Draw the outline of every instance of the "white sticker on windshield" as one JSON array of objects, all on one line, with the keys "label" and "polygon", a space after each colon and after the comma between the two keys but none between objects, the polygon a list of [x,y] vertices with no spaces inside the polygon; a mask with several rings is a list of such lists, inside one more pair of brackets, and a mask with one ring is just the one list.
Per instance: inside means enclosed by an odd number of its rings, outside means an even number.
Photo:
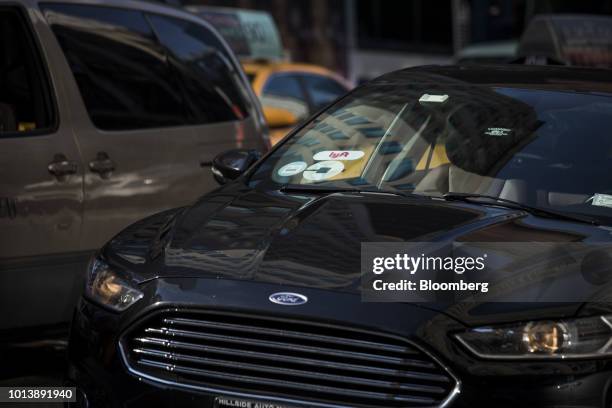
[{"label": "white sticker on windshield", "polygon": [[344,164],[339,161],[323,161],[314,164],[307,168],[303,173],[304,179],[311,181],[320,181],[329,179],[341,173],[344,169]]},{"label": "white sticker on windshield", "polygon": [[315,154],[313,158],[315,160],[357,160],[363,157],[366,154],[362,151],[350,151],[322,151]]},{"label": "white sticker on windshield", "polygon": [[277,172],[278,175],[284,177],[290,177],[300,173],[304,171],[307,167],[307,163],[302,161],[295,161],[297,162],[292,162],[285,165],[280,168]]},{"label": "white sticker on windshield", "polygon": [[419,102],[441,103],[445,102],[448,98],[449,96],[446,94],[441,95],[429,94],[424,94],[419,98]]},{"label": "white sticker on windshield", "polygon": [[602,194],[596,193],[592,198],[592,205],[598,206],[611,207],[612,207],[612,195]]},{"label": "white sticker on windshield", "polygon": [[494,127],[490,127],[484,132],[486,135],[493,136],[508,136],[512,131],[513,130],[506,128]]}]

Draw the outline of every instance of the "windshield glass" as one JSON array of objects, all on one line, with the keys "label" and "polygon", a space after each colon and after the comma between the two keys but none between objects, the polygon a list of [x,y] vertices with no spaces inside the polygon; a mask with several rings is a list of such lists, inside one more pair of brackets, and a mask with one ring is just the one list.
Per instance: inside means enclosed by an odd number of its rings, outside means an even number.
[{"label": "windshield glass", "polygon": [[256,171],[250,179],[250,184],[271,187],[313,185],[328,188],[398,191],[437,196],[450,192],[486,194],[540,207],[595,216],[602,222],[612,223],[612,100],[611,95],[473,85],[459,82],[450,86],[414,82],[400,85],[379,80],[356,91],[322,113],[279,147]]}]

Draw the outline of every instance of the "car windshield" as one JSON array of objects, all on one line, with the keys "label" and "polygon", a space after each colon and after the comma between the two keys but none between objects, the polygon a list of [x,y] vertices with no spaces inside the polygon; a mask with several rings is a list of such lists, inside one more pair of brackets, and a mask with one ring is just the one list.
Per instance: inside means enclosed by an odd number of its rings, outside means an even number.
[{"label": "car windshield", "polygon": [[328,189],[384,190],[438,196],[451,192],[490,195],[532,206],[591,216],[606,224],[612,224],[612,95],[567,91],[534,89],[534,85],[515,87],[473,85],[458,81],[449,85],[415,81],[401,84],[378,80],[357,90],[316,117],[282,144],[251,176],[250,183],[268,188],[312,186]]}]

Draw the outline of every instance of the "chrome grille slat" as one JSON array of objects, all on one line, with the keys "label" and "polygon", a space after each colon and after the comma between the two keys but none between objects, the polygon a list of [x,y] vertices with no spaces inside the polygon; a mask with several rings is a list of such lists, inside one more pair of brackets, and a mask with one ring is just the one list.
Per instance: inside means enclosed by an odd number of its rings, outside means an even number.
[{"label": "chrome grille slat", "polygon": [[196,375],[215,377],[220,379],[244,382],[255,384],[272,384],[280,386],[285,386],[294,389],[305,389],[312,392],[329,393],[350,396],[358,396],[385,401],[391,401],[430,404],[436,400],[424,397],[412,397],[394,394],[389,394],[351,389],[347,389],[325,386],[305,384],[282,380],[278,380],[241,375],[223,373],[207,370],[189,368],[146,360],[139,360],[140,364],[146,365],[163,369],[170,372],[175,372]]},{"label": "chrome grille slat", "polygon": [[170,384],[204,390],[222,395],[229,394],[251,396],[255,399],[272,400],[324,407],[344,407],[367,408],[384,406],[390,408],[434,407],[443,405],[456,394],[457,381],[443,366],[413,343],[400,337],[357,328],[279,317],[271,317],[220,310],[173,309],[155,312],[130,329],[120,339],[121,350],[127,367],[133,374]]},{"label": "chrome grille slat", "polygon": [[[332,381],[338,383],[344,383],[356,385],[361,385],[381,387],[402,391],[417,391],[430,394],[441,394],[445,392],[444,387],[394,382],[326,374],[309,371],[291,369],[246,363],[242,362],[239,368],[248,370],[259,371],[267,373],[280,373],[292,376],[314,379],[320,379]],[[161,351],[145,349],[134,349],[135,353],[172,361],[181,361],[199,364],[217,366],[229,368],[236,368],[235,363],[214,359],[200,357],[188,356],[176,353],[169,353]]]},{"label": "chrome grille slat", "polygon": [[[275,362],[280,362],[282,361],[297,364],[307,365],[367,373],[408,378],[416,378],[430,381],[449,382],[449,378],[445,376],[420,372],[412,372],[404,370],[400,370],[338,362],[334,362],[328,361],[274,354],[241,350],[240,354],[246,357],[250,357]],[[175,349],[184,349],[203,352],[207,352],[230,355],[235,355],[238,350],[220,347],[200,345],[184,342],[146,337],[140,337],[135,339],[136,342],[152,344],[163,347]],[[405,366],[420,368],[435,368],[435,364],[415,360],[411,361],[406,361]]]},{"label": "chrome grille slat", "polygon": [[[396,346],[380,343],[350,339],[307,333],[286,330],[266,329],[268,333],[286,337],[299,339],[307,336],[312,340],[330,343],[330,344],[345,345],[403,353],[418,354],[418,351],[412,348]],[[219,328],[234,331],[253,333],[260,333],[261,329],[250,326],[224,323],[218,323],[209,321],[180,318],[164,318],[162,322],[172,325],[182,325],[205,328]]]},{"label": "chrome grille slat", "polygon": [[[165,328],[147,328],[145,332],[165,335],[169,335],[173,337],[184,337],[194,339],[213,340],[221,342],[226,342],[244,345],[253,345],[288,351],[296,351],[296,346],[285,343],[249,338],[243,338],[226,335],[221,335],[183,330]],[[359,360],[378,362],[383,362],[391,364],[402,365],[405,359],[398,358],[381,355],[375,355],[361,352],[343,351],[338,351],[331,349],[303,345],[299,347],[299,351],[309,353],[340,357],[347,357]]]}]

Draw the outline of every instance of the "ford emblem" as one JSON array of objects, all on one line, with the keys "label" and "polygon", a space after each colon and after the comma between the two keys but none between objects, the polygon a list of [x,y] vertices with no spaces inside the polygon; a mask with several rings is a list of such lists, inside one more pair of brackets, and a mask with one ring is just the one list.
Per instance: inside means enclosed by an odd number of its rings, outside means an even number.
[{"label": "ford emblem", "polygon": [[280,305],[289,306],[301,305],[307,303],[308,299],[307,297],[301,294],[288,292],[279,292],[273,294],[269,296],[269,300],[272,302]]}]

